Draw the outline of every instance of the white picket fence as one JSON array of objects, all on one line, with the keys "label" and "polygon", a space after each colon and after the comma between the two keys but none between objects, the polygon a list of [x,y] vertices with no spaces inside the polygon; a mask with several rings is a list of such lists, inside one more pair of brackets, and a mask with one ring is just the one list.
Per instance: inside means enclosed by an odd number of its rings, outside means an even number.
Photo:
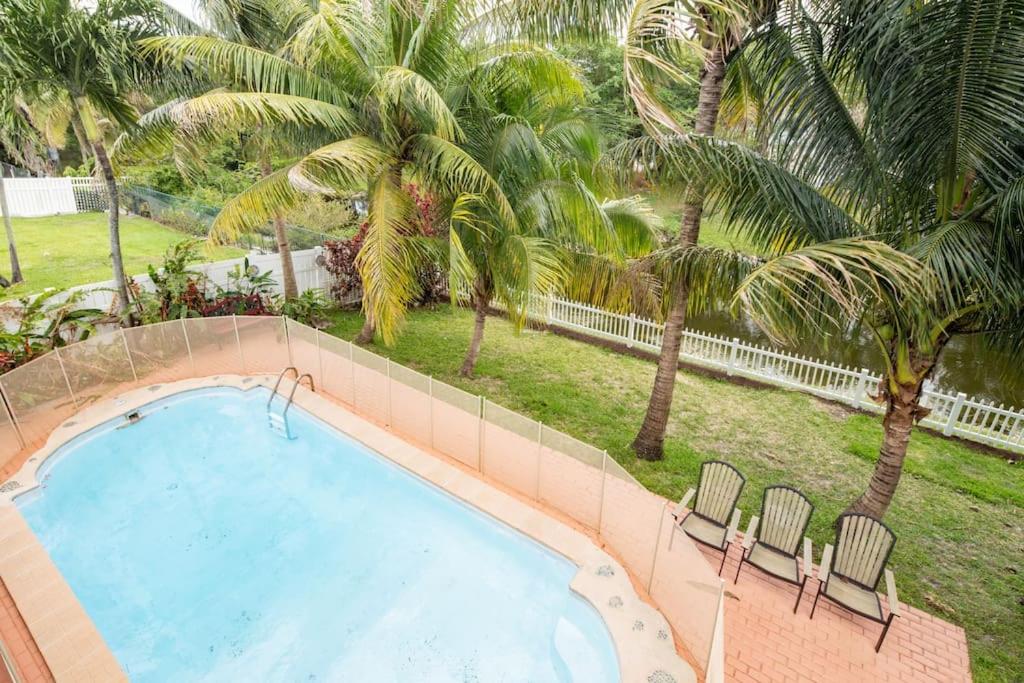
[{"label": "white picket fence", "polygon": [[[882,412],[883,408],[869,397],[877,392],[881,376],[865,368],[859,369],[743,342],[736,338],[729,338],[685,329],[680,352],[681,361],[769,384],[800,391],[872,412]],[[962,393],[948,393],[929,387],[924,390],[923,404],[932,411],[921,423],[948,436],[953,435],[992,446],[1024,453],[1024,411],[969,397]],[[661,350],[663,324],[633,315],[624,315],[555,296],[538,296],[531,298],[529,317],[535,321],[657,353]]]},{"label": "white picket fence", "polygon": [[5,178],[3,183],[10,212],[12,217],[36,217],[102,210],[106,209],[106,190],[103,183],[91,177],[73,178],[57,177],[29,178]]}]

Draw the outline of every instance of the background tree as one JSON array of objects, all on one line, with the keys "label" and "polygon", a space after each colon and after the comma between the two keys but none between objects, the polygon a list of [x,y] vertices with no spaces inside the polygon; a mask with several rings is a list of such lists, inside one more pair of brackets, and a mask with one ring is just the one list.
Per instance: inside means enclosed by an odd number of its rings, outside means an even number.
[{"label": "background tree", "polygon": [[366,188],[369,202],[368,227],[357,261],[363,286],[363,305],[367,321],[359,340],[368,341],[377,330],[389,344],[397,333],[408,305],[419,296],[418,266],[437,257],[437,242],[420,238],[415,231],[415,208],[403,185],[412,179],[451,202],[462,195],[478,197],[512,226],[517,219],[500,183],[468,150],[474,117],[512,91],[554,94],[580,91],[570,64],[549,51],[521,42],[496,49],[461,38],[474,19],[459,2],[382,1],[369,3],[321,2],[314,8],[296,5],[290,40],[277,54],[211,36],[163,37],[144,42],[145,50],[170,67],[207,70],[234,87],[167,104],[145,116],[138,132],[125,137],[124,145],[139,150],[181,142],[180,131],[186,130],[191,145],[227,130],[258,126],[309,151],[293,163],[263,179],[225,205],[211,229],[212,238],[222,240],[263,223],[273,212],[287,210],[311,193],[333,194]]},{"label": "background tree", "polygon": [[109,229],[112,266],[120,315],[130,325],[131,317],[119,235],[119,196],[115,174],[97,118],[98,113],[125,127],[134,125],[137,113],[128,98],[129,89],[143,79],[143,66],[137,57],[136,41],[157,31],[163,16],[149,0],[98,0],[93,7],[83,7],[69,0],[9,0],[0,10],[0,73],[5,81],[14,83],[20,91],[36,97],[44,93],[66,93],[73,108],[73,117],[94,154],[106,185],[109,204]]},{"label": "background tree", "polygon": [[[723,213],[729,225],[759,246],[771,258],[740,287],[737,299],[775,339],[828,338],[828,331],[858,325],[870,331],[885,359],[877,399],[885,405],[884,434],[875,470],[865,492],[848,508],[882,518],[896,490],[914,424],[930,411],[922,403],[922,390],[950,339],[959,334],[982,335],[1020,355],[1024,350],[1024,115],[1018,105],[1024,94],[1024,2],[990,3],[980,0],[939,0],[929,3],[838,3],[814,8],[767,32],[750,55],[765,95],[763,155],[737,144],[694,138],[680,141],[674,150],[679,167],[700,176],[712,205]],[[800,261],[799,250],[844,242],[852,238],[869,238],[917,261],[934,289],[912,288],[894,280],[880,287],[882,296],[853,296],[819,278],[821,268],[806,266],[803,277],[784,267]]]}]

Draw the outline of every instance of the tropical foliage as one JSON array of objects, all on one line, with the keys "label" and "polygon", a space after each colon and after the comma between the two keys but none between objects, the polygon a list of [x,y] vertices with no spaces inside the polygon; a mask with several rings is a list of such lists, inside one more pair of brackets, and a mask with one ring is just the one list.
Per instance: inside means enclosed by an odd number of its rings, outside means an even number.
[{"label": "tropical foliage", "polygon": [[[118,190],[113,167],[108,156],[100,122],[101,116],[128,128],[136,123],[137,112],[130,99],[131,88],[151,81],[147,64],[138,57],[137,41],[159,31],[164,15],[150,0],[99,0],[91,7],[82,6],[72,0],[9,0],[0,9],[0,85],[6,94],[0,101],[0,110],[8,110],[11,101],[55,102],[54,106],[67,109],[85,144],[92,149],[105,181],[109,202],[109,230],[113,275],[118,291],[118,303],[124,320],[130,322],[127,288],[120,247]],[[4,123],[17,122],[21,131],[30,135],[32,128],[24,117],[0,113]]]},{"label": "tropical foliage", "polygon": [[[290,6],[293,30],[281,49],[273,53],[214,36],[176,36],[144,40],[144,51],[162,64],[182,70],[203,70],[228,87],[162,106],[143,118],[139,130],[126,136],[121,145],[136,152],[176,145],[200,147],[226,130],[255,126],[308,150],[302,157],[264,178],[226,204],[211,229],[213,239],[226,240],[263,223],[276,212],[289,210],[311,193],[332,194],[367,189],[369,208],[366,233],[357,258],[367,322],[363,339],[377,331],[389,342],[397,335],[407,307],[421,294],[418,272],[425,263],[447,262],[452,253],[455,273],[473,279],[482,265],[459,240],[500,230],[486,239],[517,251],[500,275],[494,292],[521,310],[525,293],[508,287],[545,287],[556,281],[558,262],[546,251],[543,232],[564,237],[570,215],[590,221],[579,226],[583,240],[597,250],[612,246],[610,217],[597,207],[592,188],[597,178],[595,141],[590,131],[567,112],[583,94],[571,64],[554,53],[525,41],[496,46],[461,39],[480,19],[454,0],[436,3],[382,1],[367,3],[326,1],[312,7],[300,2]],[[445,221],[454,227],[451,244],[425,237],[416,230],[417,206],[402,186],[413,180],[437,198]],[[514,174],[537,162],[532,187]],[[533,126],[550,125],[543,145]],[[621,216],[635,205],[622,203],[611,208]],[[529,209],[525,225],[515,208]],[[642,220],[628,225],[645,230]]]},{"label": "tropical foliage", "polygon": [[[870,330],[886,361],[878,398],[886,407],[885,434],[874,475],[864,495],[850,507],[880,517],[886,512],[899,480],[913,424],[929,412],[921,403],[923,385],[950,339],[959,334],[984,334],[1018,353],[1024,348],[1024,192],[1024,121],[1018,103],[1024,88],[1024,4],[959,0],[892,6],[867,3],[828,5],[775,26],[750,46],[747,60],[763,91],[762,153],[720,140],[680,137],[670,147],[676,170],[699,174],[714,208],[772,258],[740,285],[736,301],[782,342],[811,333],[821,340],[854,324]],[[899,253],[922,274],[917,287],[908,279],[872,279],[871,287],[848,286],[857,273],[867,271]],[[865,270],[843,255],[843,264],[806,260],[807,250],[827,249],[838,256],[852,241],[870,239],[871,251],[858,256]]]},{"label": "tropical foliage", "polygon": [[0,319],[3,323],[3,330],[0,334],[0,372],[5,372],[55,348],[87,338],[95,329],[95,325],[106,317],[101,310],[80,307],[85,295],[82,291],[67,293],[61,290],[52,290],[40,295],[27,297],[4,304],[0,309]]}]

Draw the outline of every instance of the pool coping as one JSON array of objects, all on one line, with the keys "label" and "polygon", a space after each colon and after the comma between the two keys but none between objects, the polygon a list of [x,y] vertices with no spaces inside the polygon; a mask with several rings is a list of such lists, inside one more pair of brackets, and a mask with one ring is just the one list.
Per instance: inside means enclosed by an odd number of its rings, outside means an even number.
[{"label": "pool coping", "polygon": [[[689,683],[698,680],[692,668],[676,652],[671,629],[663,615],[638,595],[625,569],[588,536],[480,478],[324,396],[303,387],[294,395],[296,406],[418,478],[525,535],[576,564],[579,569],[569,588],[593,606],[601,616],[615,645],[622,682]],[[271,375],[221,375],[140,387],[86,407],[56,428],[13,477],[0,484],[0,573],[56,680],[128,680],[126,675],[87,614],[12,501],[40,486],[37,475],[47,459],[63,446],[111,420],[178,394],[203,389],[230,388],[246,391],[274,385]]]}]

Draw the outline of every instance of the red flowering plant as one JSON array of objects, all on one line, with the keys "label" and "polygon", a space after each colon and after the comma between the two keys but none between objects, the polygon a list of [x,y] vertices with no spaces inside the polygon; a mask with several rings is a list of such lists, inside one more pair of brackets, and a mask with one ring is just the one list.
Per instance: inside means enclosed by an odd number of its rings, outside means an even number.
[{"label": "red flowering plant", "polygon": [[[325,268],[334,276],[330,292],[339,302],[349,302],[362,291],[362,283],[356,263],[357,257],[364,243],[369,226],[368,221],[363,221],[355,235],[347,239],[325,242],[326,258]],[[416,207],[416,214],[408,234],[428,237],[446,237],[446,228],[441,220],[436,200],[431,194],[414,183],[408,183],[403,186]],[[447,279],[443,270],[435,266],[424,266],[419,272],[422,294],[418,303],[424,303],[442,298],[447,291]]]}]

